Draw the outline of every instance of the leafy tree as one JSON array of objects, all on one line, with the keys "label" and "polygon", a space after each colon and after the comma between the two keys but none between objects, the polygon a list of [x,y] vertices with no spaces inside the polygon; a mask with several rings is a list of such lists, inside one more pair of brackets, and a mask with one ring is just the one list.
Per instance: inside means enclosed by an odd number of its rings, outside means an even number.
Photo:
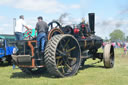
[{"label": "leafy tree", "polygon": [[128,37],[127,35],[125,40],[128,41]]},{"label": "leafy tree", "polygon": [[106,42],[108,42],[109,40],[106,36],[104,40]]},{"label": "leafy tree", "polygon": [[117,29],[115,30],[111,33],[110,33],[109,37],[110,35],[110,38],[112,41],[125,40],[125,33],[120,30],[121,29]]}]

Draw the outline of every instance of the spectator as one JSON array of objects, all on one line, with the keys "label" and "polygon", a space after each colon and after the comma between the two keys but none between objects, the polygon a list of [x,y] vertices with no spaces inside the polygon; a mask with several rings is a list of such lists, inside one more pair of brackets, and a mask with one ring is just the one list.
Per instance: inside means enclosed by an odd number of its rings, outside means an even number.
[{"label": "spectator", "polygon": [[127,55],[127,46],[125,44],[124,49],[124,54]]}]

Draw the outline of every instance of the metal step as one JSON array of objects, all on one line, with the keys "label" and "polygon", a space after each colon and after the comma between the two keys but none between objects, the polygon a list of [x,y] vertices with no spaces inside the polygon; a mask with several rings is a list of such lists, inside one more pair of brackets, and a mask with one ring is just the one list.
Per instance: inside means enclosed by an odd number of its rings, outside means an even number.
[{"label": "metal step", "polygon": [[32,56],[28,55],[12,55],[12,57],[15,63],[19,65],[31,65],[32,63]]}]

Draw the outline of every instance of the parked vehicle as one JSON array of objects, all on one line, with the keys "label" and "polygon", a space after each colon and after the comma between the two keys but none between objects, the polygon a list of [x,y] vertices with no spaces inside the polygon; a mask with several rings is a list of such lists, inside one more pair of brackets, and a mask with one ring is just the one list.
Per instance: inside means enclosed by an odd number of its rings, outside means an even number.
[{"label": "parked vehicle", "polygon": [[6,39],[0,38],[0,61],[1,65],[4,61],[8,61],[9,66],[12,62],[12,58],[11,56],[13,53],[13,48],[15,48],[15,45],[10,42],[12,42],[16,40],[14,39]]}]

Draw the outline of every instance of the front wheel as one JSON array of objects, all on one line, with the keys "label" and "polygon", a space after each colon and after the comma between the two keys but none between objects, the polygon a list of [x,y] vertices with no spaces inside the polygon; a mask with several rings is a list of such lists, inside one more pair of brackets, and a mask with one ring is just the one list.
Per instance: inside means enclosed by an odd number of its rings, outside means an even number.
[{"label": "front wheel", "polygon": [[107,44],[106,46],[105,44],[103,56],[104,63],[104,67],[107,68],[112,68],[114,65],[114,48],[111,44]]}]

